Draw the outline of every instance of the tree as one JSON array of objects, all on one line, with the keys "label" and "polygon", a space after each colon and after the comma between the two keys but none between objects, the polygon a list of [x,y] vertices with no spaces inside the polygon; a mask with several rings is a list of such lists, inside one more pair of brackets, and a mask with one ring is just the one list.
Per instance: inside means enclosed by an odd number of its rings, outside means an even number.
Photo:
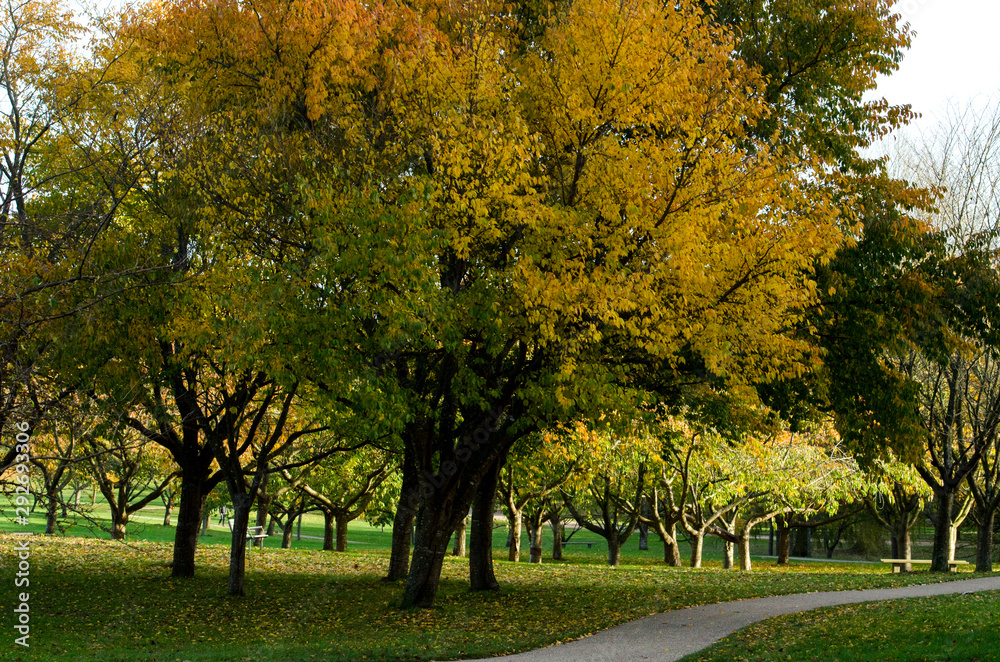
[{"label": "tree", "polygon": [[548,498],[553,495],[571,479],[579,466],[581,449],[575,448],[564,433],[559,441],[549,440],[541,443],[536,439],[526,438],[520,446],[515,446],[502,473],[501,490],[506,502],[511,538],[508,560],[515,563],[519,560],[522,522],[526,521],[529,525],[530,559],[531,563],[541,563],[541,530],[547,514],[551,509]]},{"label": "tree", "polygon": [[269,502],[271,521],[276,521],[281,528],[282,534],[281,549],[287,549],[291,547],[292,534],[296,520],[309,509],[308,498],[301,492],[295,489],[291,484],[285,482],[274,491]]},{"label": "tree", "polygon": [[[818,517],[811,510],[804,513],[787,513],[776,516],[779,539],[779,551],[777,565],[787,564],[791,555],[802,557],[811,557],[813,532],[822,528],[825,536],[833,524],[838,524],[832,540],[823,539],[830,559],[842,535],[850,526],[856,517],[864,510],[864,506],[854,507],[842,507],[838,510]],[[794,543],[792,544],[792,534],[794,534]]]},{"label": "tree", "polygon": [[[704,442],[698,452],[696,472],[689,482],[692,487],[692,496],[685,514],[684,525],[693,539],[692,567],[700,567],[701,540],[707,532],[717,535],[729,544],[738,546],[742,571],[752,570],[749,548],[753,528],[773,518],[824,512],[834,515],[842,504],[861,499],[870,488],[864,481],[856,461],[839,447],[837,436],[828,425],[802,433],[783,432],[769,435],[749,435],[738,441],[728,444],[717,434],[703,433]],[[779,538],[779,559],[787,550],[787,528],[784,537]]]},{"label": "tree", "polygon": [[608,564],[615,567],[620,563],[621,549],[639,524],[639,508],[644,491],[647,472],[655,452],[653,440],[647,435],[616,434],[612,431],[595,431],[579,425],[574,432],[580,442],[582,452],[589,455],[582,465],[587,475],[578,480],[579,487],[573,490],[563,490],[564,502],[579,526],[600,535],[608,542]]},{"label": "tree", "polygon": [[[943,364],[928,361],[914,353],[899,362],[899,369],[920,384],[922,412],[927,425],[927,457],[915,467],[922,478],[935,493],[935,531],[932,570],[949,571],[947,562],[954,559],[954,540],[958,525],[968,512],[971,498],[956,511],[958,494],[978,468],[983,455],[995,441],[997,424],[1000,420],[1000,394],[994,391],[996,376],[990,374],[994,361],[988,354],[977,352],[971,355],[959,350]],[[989,386],[984,387],[983,377]]]},{"label": "tree", "polygon": [[55,534],[60,504],[64,504],[62,492],[71,481],[74,469],[79,461],[79,447],[86,425],[70,411],[60,408],[57,416],[51,416],[38,427],[30,462],[37,469],[41,476],[41,488],[40,493],[45,503],[46,513],[46,535]]},{"label": "tree", "polygon": [[178,493],[178,481],[175,475],[167,484],[165,488],[160,495],[160,499],[164,507],[164,513],[163,526],[167,527],[172,526],[172,509]]},{"label": "tree", "polygon": [[[92,493],[96,498],[96,486],[93,481],[85,471],[74,471],[70,481],[72,507],[75,512],[81,512],[82,508],[80,501],[80,496],[88,489],[92,489]],[[64,517],[68,516],[68,510],[69,504],[67,503],[63,513]],[[89,505],[93,507],[93,498]]]},{"label": "tree", "polygon": [[[716,523],[726,516],[735,525],[735,512],[743,505],[763,497],[768,493],[746,489],[752,476],[741,473],[748,467],[735,467],[736,456],[728,441],[714,429],[703,426],[699,429],[684,425],[681,434],[686,437],[687,448],[684,468],[687,472],[684,482],[688,490],[680,522],[691,540],[691,553],[690,564],[692,568],[701,568],[705,534],[712,532],[722,532]],[[731,563],[731,550],[727,549],[724,561]],[[732,544],[733,538],[726,543]]]},{"label": "tree", "polygon": [[784,332],[814,294],[809,273],[814,260],[827,256],[840,237],[827,201],[796,168],[800,160],[745,133],[765,112],[760,100],[747,94],[761,79],[731,58],[733,43],[690,2],[667,8],[647,3],[624,6],[595,1],[558,7],[529,40],[503,11],[384,11],[351,2],[316,13],[308,5],[184,3],[156,23],[155,55],[173,61],[216,148],[190,170],[211,222],[230,230],[277,270],[262,286],[273,289],[276,310],[261,306],[252,328],[282,329],[300,377],[319,383],[347,373],[360,384],[350,403],[394,424],[405,447],[400,533],[415,513],[418,534],[403,604],[430,606],[449,538],[472,502],[489,502],[482,491],[516,440],[559,419],[590,418],[653,396],[632,389],[669,386],[681,363],[747,381],[778,371],[802,346]]},{"label": "tree", "polygon": [[[956,496],[962,485],[971,480],[988,450],[996,443],[1000,412],[1000,385],[995,356],[1000,341],[993,323],[1000,311],[1000,279],[996,270],[997,216],[1000,205],[1000,191],[996,157],[1000,148],[1000,112],[973,119],[971,109],[950,118],[900,162],[916,179],[947,191],[939,201],[939,208],[930,218],[947,242],[942,267],[950,285],[943,311],[949,334],[943,351],[934,352],[913,350],[893,356],[891,364],[911,381],[917,391],[926,452],[915,467],[934,492],[936,505],[935,532],[932,569],[946,572],[953,557],[957,523],[968,513],[967,502],[957,509]],[[997,506],[978,489],[984,519]]]},{"label": "tree", "polygon": [[[13,440],[12,425],[24,421],[32,430],[38,423],[39,408],[31,406],[29,394],[37,365],[50,343],[38,330],[38,325],[51,312],[35,298],[38,283],[61,278],[64,274],[57,263],[61,254],[59,237],[44,231],[44,224],[51,224],[51,218],[38,218],[30,206],[30,199],[46,181],[47,169],[36,164],[49,145],[53,128],[67,109],[55,92],[68,78],[71,58],[65,44],[75,38],[81,28],[60,2],[31,0],[7,3],[3,9],[3,20],[0,24],[0,167],[0,254],[6,266],[0,279],[0,434]],[[0,461],[0,472],[10,466],[16,457],[15,443],[5,443]]]},{"label": "tree", "polygon": [[[499,484],[503,457],[494,459],[477,487],[472,501],[469,549],[469,565],[470,589],[474,591],[499,590],[500,586],[495,575],[493,563],[493,541],[495,500]],[[401,488],[401,498],[402,514],[406,521],[412,523],[412,517],[410,511],[418,506],[419,501],[403,502],[411,495],[407,491],[407,472],[404,465]],[[398,510],[394,525],[393,552],[397,549],[396,527],[400,520],[400,511]],[[399,538],[408,542],[408,536]]]},{"label": "tree", "polygon": [[88,469],[109,506],[111,517],[111,537],[116,540],[125,539],[131,513],[137,512],[160,497],[178,474],[162,451],[144,437],[119,422],[112,420],[111,424],[102,426],[87,435],[81,442],[85,450]]},{"label": "tree", "polygon": [[891,448],[897,458],[917,461],[924,440],[912,383],[884,363],[883,353],[905,351],[913,344],[938,355],[947,349],[949,307],[955,278],[946,261],[945,238],[928,223],[928,213],[933,207],[933,192],[913,187],[942,184],[892,168],[869,146],[913,118],[908,106],[890,106],[885,100],[865,101],[878,76],[894,72],[913,35],[888,0],[859,3],[838,3],[827,0],[782,0],[775,2],[724,0],[710,4],[709,11],[722,24],[735,27],[737,52],[747,63],[759,67],[765,82],[760,91],[773,111],[767,119],[751,129],[765,134],[777,131],[780,141],[797,152],[815,155],[824,165],[815,175],[820,186],[831,187],[850,236],[829,264],[817,264],[817,281],[822,303],[808,311],[802,333],[818,345],[816,370],[766,387],[765,399],[794,422],[812,408],[835,414],[842,439],[867,463],[881,456],[882,449]]},{"label": "tree", "polygon": [[565,509],[561,499],[553,499],[550,503],[546,518],[552,530],[553,543],[552,560],[561,560],[563,551],[564,543],[566,539],[565,532],[565,522],[567,518],[565,514]]},{"label": "tree", "polygon": [[[102,354],[111,346],[131,360],[113,362],[102,367],[95,395],[104,411],[120,412],[128,426],[146,439],[163,447],[181,472],[180,498],[177,510],[172,573],[176,577],[193,576],[195,571],[195,553],[205,500],[223,478],[202,429],[218,419],[221,415],[211,407],[214,417],[198,422],[198,399],[208,397],[207,389],[202,386],[203,366],[183,367],[177,359],[184,352],[182,344],[155,337],[155,308],[139,309],[139,301],[122,299],[117,308],[129,322],[119,321],[106,312],[101,321],[113,334],[101,329],[93,329],[93,337],[99,340]],[[155,302],[164,291],[150,292],[148,303]]]},{"label": "tree", "polygon": [[[5,259],[13,268],[5,271],[0,300],[4,372],[14,367],[16,374],[4,374],[0,388],[9,389],[4,406],[14,403],[18,394],[31,389],[40,372],[55,385],[45,402],[55,403],[79,391],[98,370],[118,370],[134,345],[122,343],[119,356],[93,344],[93,314],[81,321],[80,312],[114,299],[124,292],[165,281],[151,276],[176,267],[174,260],[151,264],[147,256],[134,253],[136,234],[122,233],[120,213],[126,200],[133,201],[137,182],[148,174],[149,160],[150,115],[159,105],[142,78],[122,74],[134,62],[123,56],[122,41],[114,34],[102,33],[89,46],[89,58],[75,58],[73,43],[79,33],[68,14],[53,2],[28,2],[9,5],[4,66],[6,95],[17,100],[3,111],[11,113],[3,127],[7,168],[3,176],[6,200],[3,250]],[[190,555],[179,553],[173,568],[180,575],[192,573],[198,520],[190,528]],[[127,314],[109,320],[125,338],[134,328]],[[182,515],[178,534],[185,537],[187,515]],[[19,37],[41,50],[23,49]],[[140,225],[133,216],[124,222],[133,229]],[[155,225],[154,214],[142,218],[149,227]],[[197,473],[189,463],[186,480]]]},{"label": "tree", "polygon": [[873,496],[865,498],[868,511],[879,524],[890,533],[893,559],[910,559],[912,551],[911,531],[923,511],[926,499],[932,495],[930,488],[921,478],[913,466],[898,461],[890,456],[889,460],[877,462],[869,471],[869,481],[883,483]]},{"label": "tree", "polygon": [[992,572],[996,512],[1000,505],[998,472],[1000,460],[996,443],[981,458],[979,473],[967,477],[967,479],[974,503],[973,515],[977,526],[976,565],[976,572]]},{"label": "tree", "polygon": [[466,557],[466,549],[467,535],[466,530],[468,517],[460,522],[454,533],[454,542],[451,555],[459,557]]},{"label": "tree", "polygon": [[[93,38],[84,42],[85,28],[59,0],[21,0],[4,5],[0,41],[0,250],[6,268],[0,280],[0,430],[6,431],[13,415],[35,427],[50,409],[82,388],[85,376],[53,359],[52,355],[74,335],[77,315],[123,291],[122,277],[147,270],[149,265],[127,262],[107,271],[91,260],[93,247],[105,233],[123,200],[132,192],[139,177],[135,163],[147,146],[148,128],[141,120],[124,127],[117,113],[135,101],[135,95],[122,90],[115,69],[122,43],[102,29],[115,27],[95,19],[89,27]],[[8,465],[14,455],[6,450],[0,467]]]},{"label": "tree", "polygon": [[849,3],[826,0],[720,0],[707,5],[711,16],[722,24],[733,28],[738,56],[761,71],[763,82],[759,91],[773,111],[767,120],[753,127],[762,136],[777,131],[780,139],[798,153],[813,153],[841,176],[856,174],[863,176],[878,168],[878,160],[861,150],[913,117],[908,105],[891,107],[885,100],[867,101],[865,95],[876,88],[877,75],[890,75],[896,70],[913,37],[908,25],[900,24],[901,16],[894,13],[892,0]]},{"label": "tree", "polygon": [[653,527],[664,546],[664,562],[670,566],[679,567],[681,562],[676,530],[677,524],[686,524],[685,515],[690,512],[693,521],[697,521],[699,533],[693,534],[691,567],[700,567],[703,536],[714,520],[710,515],[706,520],[697,503],[689,508],[689,499],[695,496],[697,489],[692,483],[700,479],[693,474],[702,468],[696,453],[704,448],[703,435],[712,434],[709,427],[712,423],[740,435],[751,428],[761,432],[767,423],[744,407],[736,394],[720,394],[708,388],[695,396],[689,395],[687,400],[695,406],[683,406],[675,415],[661,414],[652,427],[650,433],[661,438],[662,445],[658,462],[653,465],[659,473],[649,481],[644,503],[639,512],[640,520]]},{"label": "tree", "polygon": [[[367,448],[348,453],[340,453],[322,462],[308,466],[294,478],[286,469],[282,475],[289,484],[307,496],[324,515],[324,550],[347,551],[347,532],[348,524],[366,513],[371,502],[376,496],[395,467],[391,456],[377,448]],[[334,526],[336,541],[334,545]]]}]

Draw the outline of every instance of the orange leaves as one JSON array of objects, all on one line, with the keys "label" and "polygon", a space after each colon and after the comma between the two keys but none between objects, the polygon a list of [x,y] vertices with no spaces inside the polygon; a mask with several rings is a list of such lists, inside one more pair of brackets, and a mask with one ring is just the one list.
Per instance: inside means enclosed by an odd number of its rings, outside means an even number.
[{"label": "orange leaves", "polygon": [[164,6],[141,31],[149,45],[185,66],[193,84],[192,91],[201,93],[202,101],[208,105],[234,101],[254,107],[265,117],[273,117],[276,112],[286,113],[299,104],[307,120],[315,121],[325,114],[341,111],[352,102],[340,93],[344,86],[366,77],[382,13],[381,6],[367,5],[350,0],[297,0],[285,3],[263,1],[244,3],[233,0],[181,0]]}]

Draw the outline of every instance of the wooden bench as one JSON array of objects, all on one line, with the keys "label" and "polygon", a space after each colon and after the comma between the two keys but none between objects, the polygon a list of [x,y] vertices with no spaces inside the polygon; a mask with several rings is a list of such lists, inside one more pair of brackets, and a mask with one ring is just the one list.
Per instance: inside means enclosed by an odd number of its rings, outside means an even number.
[{"label": "wooden bench", "polygon": [[[261,526],[255,526],[253,527],[248,527],[246,538],[251,541],[251,547],[256,543],[262,551],[263,548],[263,541],[269,535],[265,532],[265,528]],[[227,522],[231,532],[233,531],[233,521],[230,517]]]},{"label": "wooden bench", "polygon": [[587,545],[588,549],[592,548],[593,542],[579,541],[562,541],[562,547],[565,548],[567,544]]},{"label": "wooden bench", "polygon": [[[882,563],[891,563],[893,566],[893,572],[898,573],[902,571],[906,564],[919,565],[930,565],[933,561],[922,559],[917,560],[913,559],[880,559]],[[960,560],[952,560],[948,562],[949,566],[949,571],[956,571],[958,565],[968,565],[968,561]]]}]

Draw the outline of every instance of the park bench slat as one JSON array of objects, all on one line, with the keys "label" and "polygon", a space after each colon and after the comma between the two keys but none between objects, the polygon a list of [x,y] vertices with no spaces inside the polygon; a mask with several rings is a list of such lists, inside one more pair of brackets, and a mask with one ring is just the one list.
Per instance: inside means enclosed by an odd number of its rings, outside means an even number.
[{"label": "park bench slat", "polygon": [[[265,532],[265,528],[261,526],[256,526],[252,527],[248,527],[246,538],[251,541],[251,546],[258,542],[261,550],[263,547],[263,540],[270,536]],[[231,532],[233,531],[233,521],[230,517],[227,522]]]},{"label": "park bench slat", "polygon": [[[889,563],[893,564],[893,573],[901,572],[902,568],[907,564],[916,565],[930,565],[933,560],[925,559],[879,559],[883,563]],[[968,561],[960,560],[951,560],[948,562],[950,571],[956,571],[958,565],[968,565]]]}]

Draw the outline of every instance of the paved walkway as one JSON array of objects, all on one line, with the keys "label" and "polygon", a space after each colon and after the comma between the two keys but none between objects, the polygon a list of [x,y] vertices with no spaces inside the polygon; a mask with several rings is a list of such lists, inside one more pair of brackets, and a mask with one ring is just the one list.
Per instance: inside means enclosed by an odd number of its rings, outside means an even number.
[{"label": "paved walkway", "polygon": [[1000,576],[897,588],[808,593],[745,600],[687,608],[655,615],[620,625],[579,640],[510,656],[488,659],[518,662],[630,662],[643,660],[669,662],[698,651],[750,624],[774,616],[811,610],[822,607],[873,601],[984,591],[1000,590]]}]

